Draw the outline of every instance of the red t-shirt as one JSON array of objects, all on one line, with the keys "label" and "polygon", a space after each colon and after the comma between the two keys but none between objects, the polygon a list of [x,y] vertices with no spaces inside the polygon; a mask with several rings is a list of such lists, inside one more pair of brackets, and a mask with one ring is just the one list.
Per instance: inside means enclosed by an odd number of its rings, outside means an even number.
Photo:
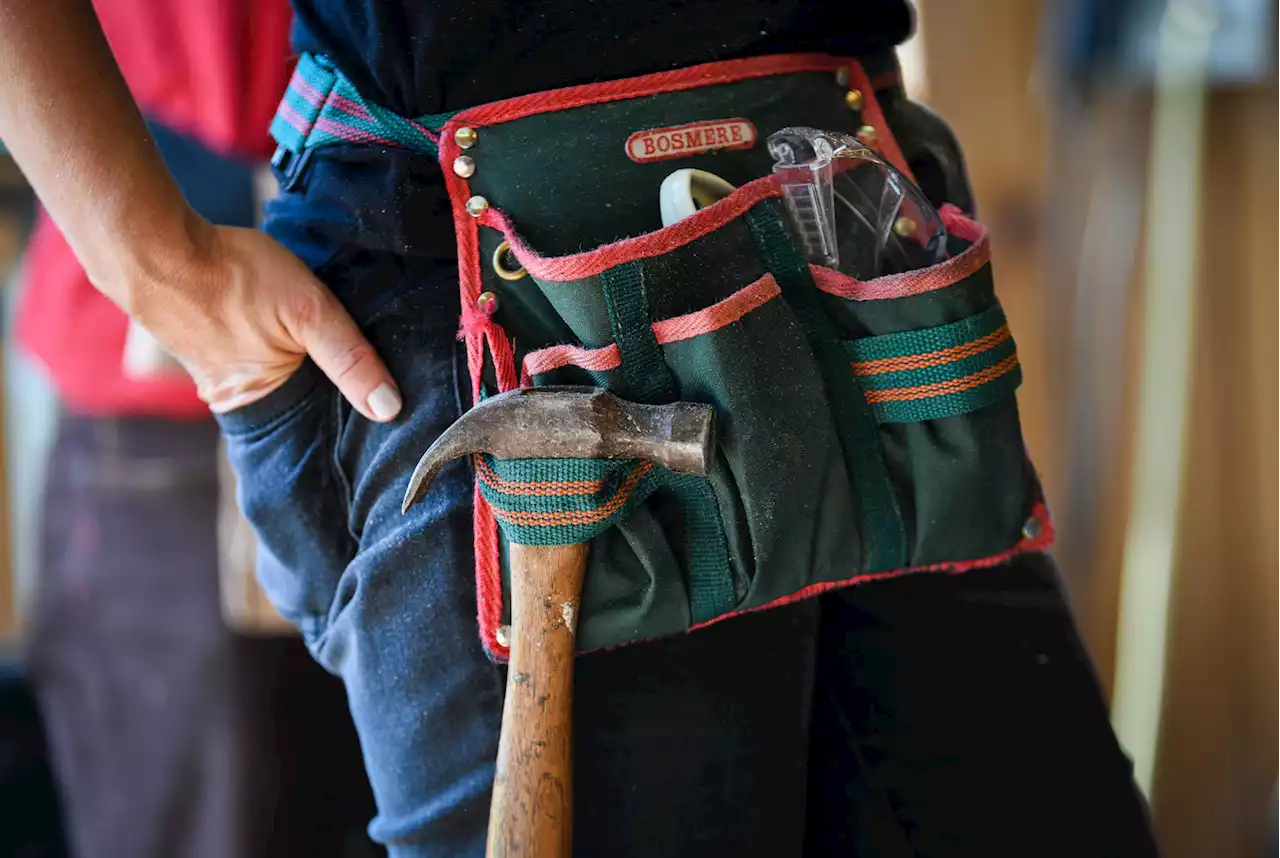
[{"label": "red t-shirt", "polygon": [[[125,78],[145,115],[223,155],[267,159],[273,149],[266,130],[294,65],[288,46],[291,11],[287,0],[93,0],[97,14]],[[183,376],[140,380],[124,376],[122,358],[129,325],[127,317],[91,285],[56,226],[42,213],[27,249],[16,331],[21,346],[45,367],[66,404],[75,411],[98,415],[151,415],[180,418],[208,416],[207,406],[196,397],[194,385]]]}]

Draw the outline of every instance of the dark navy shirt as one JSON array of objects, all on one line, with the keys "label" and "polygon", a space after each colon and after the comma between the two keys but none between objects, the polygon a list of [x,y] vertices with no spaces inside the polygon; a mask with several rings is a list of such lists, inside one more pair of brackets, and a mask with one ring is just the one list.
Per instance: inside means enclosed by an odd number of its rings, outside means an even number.
[{"label": "dark navy shirt", "polygon": [[677,68],[712,61],[787,52],[821,52],[844,56],[863,55],[895,46],[908,36],[913,25],[908,0],[554,0],[293,0],[296,11],[293,39],[296,50],[327,54],[366,97],[401,114],[412,116],[454,110],[526,93]]}]

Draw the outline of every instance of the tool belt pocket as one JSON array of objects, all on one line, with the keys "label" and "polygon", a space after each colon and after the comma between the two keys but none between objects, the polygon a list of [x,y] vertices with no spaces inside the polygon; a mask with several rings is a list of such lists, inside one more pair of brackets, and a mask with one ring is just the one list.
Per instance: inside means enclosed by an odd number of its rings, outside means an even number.
[{"label": "tool belt pocket", "polygon": [[941,210],[950,236],[949,259],[932,268],[862,281],[816,266],[811,269],[824,311],[836,330],[852,376],[875,421],[880,456],[896,505],[907,555],[903,560],[907,568],[962,567],[966,561],[998,555],[1020,540],[1042,540],[1046,529],[1037,477],[1025,453],[1014,392],[1023,380],[1015,342],[994,290],[987,230],[950,205]]},{"label": "tool belt pocket", "polygon": [[[499,656],[505,647],[506,540],[543,545],[592,541],[578,640],[585,650],[677,633],[741,612],[766,607],[862,580],[926,568],[957,570],[1027,548],[1043,534],[1023,527],[1034,515],[1039,492],[1023,451],[1014,394],[1020,375],[1015,347],[993,290],[984,229],[950,211],[951,258],[934,268],[865,282],[806,264],[786,233],[776,184],[764,178],[671,227],[574,255],[545,258],[522,241],[519,228],[495,207],[485,213],[475,236],[485,290],[464,318],[464,331],[486,361],[481,393],[523,385],[592,385],[639,402],[697,401],[715,406],[718,455],[708,478],[677,475],[643,461],[476,459],[481,616]],[[500,528],[485,533],[488,515]]]},{"label": "tool belt pocket", "polygon": [[[708,477],[677,475],[645,461],[475,459],[477,588],[482,641],[495,657],[506,657],[507,544],[591,544],[577,632],[579,648],[589,650],[660,637],[859,582],[917,571],[959,572],[1046,547],[1051,536],[1036,479],[1024,453],[1014,393],[1021,377],[1014,343],[994,293],[985,230],[955,209],[946,209],[948,259],[929,268],[862,281],[809,263],[794,244],[764,146],[735,147],[735,133],[749,143],[787,125],[806,123],[848,132],[870,122],[881,145],[902,161],[863,70],[839,67],[834,80],[850,92],[832,92],[831,75],[800,72],[717,82],[718,66],[671,81],[595,86],[464,111],[444,124],[438,136],[457,228],[465,338],[475,399],[521,386],[592,385],[637,402],[694,401],[714,406],[718,452]],[[655,190],[672,168],[648,155],[643,143],[707,142],[704,115],[739,117],[713,123],[720,150],[695,153],[683,163],[723,176],[737,190],[662,229],[654,229]],[[625,156],[594,144],[575,148],[574,140],[627,140]],[[572,175],[561,177],[552,166],[566,153],[574,157]],[[772,62],[810,65],[811,57]]]}]

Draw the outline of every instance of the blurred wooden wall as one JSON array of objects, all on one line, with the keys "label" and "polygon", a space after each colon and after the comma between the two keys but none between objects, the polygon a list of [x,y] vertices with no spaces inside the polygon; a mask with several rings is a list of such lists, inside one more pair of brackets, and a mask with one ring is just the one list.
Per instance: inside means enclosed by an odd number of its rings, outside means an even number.
[{"label": "blurred wooden wall", "polygon": [[[1277,436],[1277,93],[1274,81],[1267,86],[1213,90],[1208,105],[1203,229],[1185,487],[1180,519],[1163,722],[1152,803],[1165,858],[1258,858],[1262,850],[1277,771],[1277,580]],[[1063,529],[1060,547],[1082,628],[1105,684],[1111,683],[1128,474],[1135,350],[1141,303],[1141,223],[1136,221],[1129,268],[1121,252],[1110,305],[1061,297],[1064,259],[1089,276],[1083,232],[1090,181],[1134,181],[1142,193],[1150,100],[1138,92],[1103,103],[1091,119],[1094,150],[1073,162],[1063,153],[1064,108],[1036,80],[1041,5],[1031,0],[919,0],[928,103],[947,118],[964,144],[982,216],[991,228],[997,286],[1017,337],[1027,377],[1019,396],[1027,439],[1042,473],[1052,505],[1077,511]],[[1080,330],[1124,339],[1095,345],[1109,353],[1101,367],[1073,361],[1060,347]],[[1071,376],[1087,372],[1111,374],[1118,403],[1090,402],[1107,384]],[[1096,471],[1088,481],[1078,481],[1082,449]],[[1077,443],[1087,431],[1104,432],[1093,445]],[[1116,318],[1093,315],[1107,305]]]},{"label": "blurred wooden wall", "polygon": [[944,116],[963,144],[971,180],[976,188],[979,217],[989,226],[997,288],[1017,341],[1025,379],[1019,394],[1025,437],[1049,486],[1056,484],[1047,416],[1048,376],[1040,338],[1028,334],[1043,327],[1043,291],[1040,272],[1040,216],[1044,181],[1045,125],[1038,102],[1030,96],[1029,89],[1037,45],[1038,3],[1027,0],[928,0],[919,3],[928,104]]},{"label": "blurred wooden wall", "polygon": [[1271,86],[1213,90],[1207,103],[1207,155],[1202,194],[1203,225],[1189,443],[1179,535],[1166,694],[1153,800],[1167,858],[1262,856],[1266,815],[1277,775],[1278,624],[1277,480],[1278,460],[1277,287],[1278,254],[1277,89]]}]

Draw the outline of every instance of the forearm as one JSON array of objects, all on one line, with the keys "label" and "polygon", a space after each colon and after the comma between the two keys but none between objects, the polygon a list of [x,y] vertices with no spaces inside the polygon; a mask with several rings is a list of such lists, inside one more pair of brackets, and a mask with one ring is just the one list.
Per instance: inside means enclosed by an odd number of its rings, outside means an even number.
[{"label": "forearm", "polygon": [[0,0],[0,135],[51,216],[67,238],[93,282],[122,307],[130,310],[138,300],[137,290],[162,281],[195,251],[202,237],[203,223],[189,208],[160,157],[114,61],[88,0]]}]

